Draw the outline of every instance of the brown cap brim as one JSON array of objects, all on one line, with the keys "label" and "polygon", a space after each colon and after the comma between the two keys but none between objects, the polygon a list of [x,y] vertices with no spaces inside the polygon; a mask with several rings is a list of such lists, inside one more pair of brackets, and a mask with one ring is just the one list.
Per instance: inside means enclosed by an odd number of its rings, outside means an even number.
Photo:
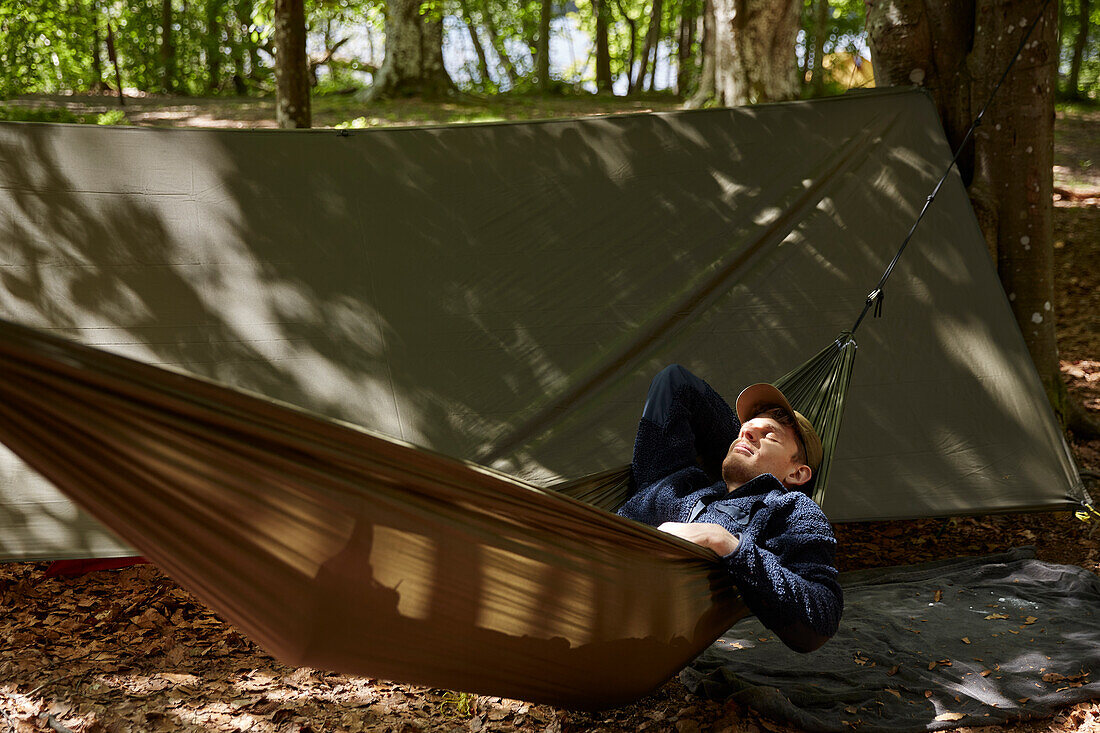
[{"label": "brown cap brim", "polygon": [[743,389],[736,399],[735,410],[739,421],[743,423],[759,414],[761,408],[778,405],[794,417],[795,427],[806,454],[807,463],[814,472],[819,469],[823,456],[823,451],[821,441],[814,427],[806,417],[794,409],[779,389],[768,383],[757,383]]}]

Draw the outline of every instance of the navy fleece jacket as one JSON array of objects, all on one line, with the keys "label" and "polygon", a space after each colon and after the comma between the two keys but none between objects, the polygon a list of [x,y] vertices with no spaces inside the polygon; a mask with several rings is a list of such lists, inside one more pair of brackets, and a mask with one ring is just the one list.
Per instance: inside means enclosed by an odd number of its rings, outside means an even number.
[{"label": "navy fleece jacket", "polygon": [[719,479],[721,462],[741,428],[733,410],[710,386],[680,365],[673,365],[660,372],[653,381],[636,437],[632,467],[637,491],[618,511],[619,515],[657,527],[664,522],[714,522],[740,538],[737,549],[722,559],[750,610],[793,650],[806,652],[817,648],[837,631],[843,603],[834,562],[836,543],[830,525],[820,507],[804,492],[786,489],[779,480],[769,474],[760,475],[732,491]]}]

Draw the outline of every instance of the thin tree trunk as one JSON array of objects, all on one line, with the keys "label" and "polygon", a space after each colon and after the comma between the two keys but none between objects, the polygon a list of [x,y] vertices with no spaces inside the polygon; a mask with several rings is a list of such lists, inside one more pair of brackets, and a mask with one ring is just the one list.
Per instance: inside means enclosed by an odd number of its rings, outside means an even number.
[{"label": "thin tree trunk", "polygon": [[792,99],[798,95],[797,69],[794,48],[800,21],[801,2],[797,0],[715,0],[715,75],[716,97],[721,105],[728,106]]},{"label": "thin tree trunk", "polygon": [[515,87],[518,81],[518,73],[499,36],[491,12],[492,0],[485,0],[482,10],[482,14],[491,45],[505,71],[511,86]]},{"label": "thin tree trunk", "polygon": [[276,121],[279,128],[309,128],[311,124],[311,108],[308,59],[306,52],[306,36],[304,0],[275,0],[274,25],[276,88]]},{"label": "thin tree trunk", "polygon": [[542,91],[549,90],[550,78],[550,26],[552,7],[551,0],[541,0],[537,44],[535,55],[536,59],[536,81]]},{"label": "thin tree trunk", "polygon": [[1078,29],[1075,40],[1070,70],[1067,80],[1067,93],[1070,98],[1077,99],[1083,98],[1079,85],[1080,73],[1088,37],[1090,14],[1090,0],[1079,0]]},{"label": "thin tree trunk", "polygon": [[629,16],[626,12],[621,0],[615,0],[620,13],[628,25],[630,34],[629,53],[625,69],[625,73],[629,95],[634,86],[633,81],[634,65],[636,57],[637,29],[637,21]]},{"label": "thin tree trunk", "polygon": [[609,0],[592,0],[592,7],[595,14],[595,64],[597,93],[613,93],[613,79],[611,73],[609,40],[608,36],[609,14]]},{"label": "thin tree trunk", "polygon": [[101,42],[98,19],[99,12],[97,0],[92,0],[90,7],[90,14],[92,35],[91,50],[92,73],[93,77],[90,89],[97,92],[103,88],[103,76],[101,50],[100,46]]},{"label": "thin tree trunk", "polygon": [[682,98],[686,97],[691,82],[692,74],[694,34],[697,21],[697,6],[694,0],[686,0],[683,4],[681,19],[677,41],[677,77],[676,82],[678,95]]},{"label": "thin tree trunk", "polygon": [[704,0],[703,21],[703,30],[701,48],[702,59],[700,65],[701,69],[698,90],[685,104],[686,108],[700,108],[714,97],[716,92],[715,71],[715,45],[716,41],[714,7],[715,0]]},{"label": "thin tree trunk", "polygon": [[643,76],[640,90],[649,92],[653,91],[655,83],[656,70],[659,58],[660,42],[666,28],[665,19],[667,7],[663,2],[660,16],[654,16],[653,20],[658,24],[656,36],[652,44],[651,54],[647,54],[647,67]]},{"label": "thin tree trunk", "polygon": [[162,87],[165,93],[172,93],[175,88],[175,50],[173,44],[173,15],[172,0],[162,0],[161,15],[161,32],[160,55],[162,74]]},{"label": "thin tree trunk", "polygon": [[814,28],[814,43],[812,77],[812,88],[815,96],[824,96],[824,47],[826,38],[828,34],[828,26],[830,14],[829,9],[829,0],[816,0]]},{"label": "thin tree trunk", "polygon": [[222,59],[221,36],[221,18],[224,0],[206,0],[206,30],[205,47],[208,77],[207,82],[207,88],[210,93],[216,92],[221,87],[221,65]]},{"label": "thin tree trunk", "polygon": [[491,82],[491,78],[489,73],[487,56],[483,46],[475,28],[469,9],[467,0],[461,0],[460,5],[464,24],[466,28],[477,58],[478,70],[482,84],[487,84]]},{"label": "thin tree trunk", "polygon": [[659,38],[663,6],[662,0],[653,0],[652,9],[647,28],[636,76],[632,77],[628,93],[635,93],[643,89],[644,81],[651,65],[651,55],[655,48]]},{"label": "thin tree trunk", "polygon": [[[253,80],[258,80],[261,67],[258,45],[252,34],[254,4],[253,0],[237,0],[235,11],[239,25],[242,49],[246,55],[248,62],[248,68],[247,77]],[[243,94],[242,88],[245,75],[242,62],[240,71],[241,81],[238,87],[238,93]]]},{"label": "thin tree trunk", "polygon": [[125,101],[120,70],[114,39],[113,29],[109,17],[106,24],[107,36],[107,46],[108,58],[114,67],[119,105],[124,107]]}]

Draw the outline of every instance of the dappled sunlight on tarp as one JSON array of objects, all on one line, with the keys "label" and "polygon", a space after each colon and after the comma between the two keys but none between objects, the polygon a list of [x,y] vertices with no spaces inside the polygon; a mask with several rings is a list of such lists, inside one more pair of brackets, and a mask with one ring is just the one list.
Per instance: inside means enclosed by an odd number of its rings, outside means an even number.
[{"label": "dappled sunlight on tarp", "polygon": [[[153,363],[173,366],[543,483],[616,468],[629,460],[634,428],[651,374],[671,362],[683,363],[729,396],[748,382],[775,379],[815,353],[851,323],[949,157],[933,108],[921,93],[893,91],[793,104],[536,123],[364,131],[191,131],[10,124],[0,127],[0,314]],[[884,318],[865,322],[825,509],[834,520],[1061,505],[1077,479],[1047,413],[1022,421],[1016,395],[1033,387],[1019,337],[1006,337],[1005,306],[962,188],[952,177],[892,279]],[[57,496],[6,455],[15,486],[0,486],[0,557],[108,555],[117,543],[82,517],[79,530],[47,507]],[[962,442],[978,414],[999,428],[971,446],[965,465],[995,491],[974,499],[974,477],[942,450]],[[1011,453],[1029,464],[1003,481],[997,463]],[[961,318],[987,329],[953,327]]]}]

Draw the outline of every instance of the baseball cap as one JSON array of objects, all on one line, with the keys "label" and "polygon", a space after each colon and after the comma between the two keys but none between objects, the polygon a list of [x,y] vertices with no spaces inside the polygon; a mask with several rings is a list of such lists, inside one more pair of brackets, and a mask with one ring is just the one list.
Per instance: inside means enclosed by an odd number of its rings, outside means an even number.
[{"label": "baseball cap", "polygon": [[779,389],[768,383],[757,383],[744,388],[736,399],[735,408],[738,419],[743,423],[757,415],[762,407],[774,405],[782,408],[793,416],[796,430],[806,453],[807,464],[816,473],[823,459],[823,450],[820,438],[810,421],[803,415],[792,408],[789,402]]}]

